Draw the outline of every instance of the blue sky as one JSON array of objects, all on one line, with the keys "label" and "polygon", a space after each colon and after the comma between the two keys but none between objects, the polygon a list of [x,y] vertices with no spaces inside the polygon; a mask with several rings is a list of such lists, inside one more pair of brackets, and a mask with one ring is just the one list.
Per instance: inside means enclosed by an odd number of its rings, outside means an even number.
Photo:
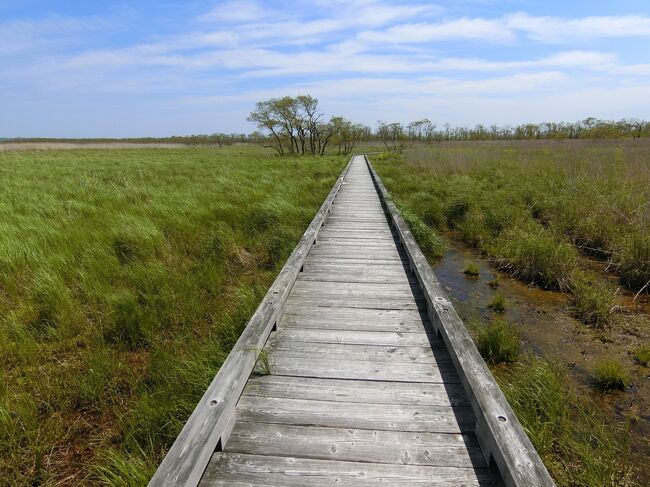
[{"label": "blue sky", "polygon": [[327,115],[337,114],[374,126],[378,120],[406,122],[426,117],[439,124],[510,124],[546,121],[575,121],[591,116],[613,119],[628,117],[650,118],[650,1],[510,1],[476,0],[431,2],[374,0],[243,1],[82,1],[0,0],[0,136],[145,136],[250,131],[254,128],[244,120],[256,101],[276,96],[308,93],[319,98]]}]

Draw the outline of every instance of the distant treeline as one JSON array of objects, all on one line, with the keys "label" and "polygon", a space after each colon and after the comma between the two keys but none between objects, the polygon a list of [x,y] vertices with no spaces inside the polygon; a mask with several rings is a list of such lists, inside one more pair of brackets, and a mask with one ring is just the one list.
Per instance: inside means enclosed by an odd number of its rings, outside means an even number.
[{"label": "distant treeline", "polygon": [[452,126],[447,123],[440,126],[428,119],[418,120],[407,124],[380,122],[375,130],[367,126],[351,122],[341,117],[333,117],[328,121],[323,120],[323,115],[318,106],[318,100],[308,95],[294,97],[275,98],[258,103],[248,120],[256,123],[259,130],[250,134],[238,133],[219,133],[183,136],[126,138],[26,138],[0,139],[0,143],[12,142],[39,143],[47,142],[88,143],[123,143],[158,144],[163,143],[222,146],[237,143],[254,143],[272,147],[280,154],[324,154],[328,147],[335,146],[338,153],[350,154],[359,141],[381,141],[390,152],[401,152],[407,142],[417,141],[424,142],[459,141],[561,139],[605,139],[650,137],[650,121],[635,119],[625,119],[613,121],[590,118],[573,123],[551,122],[505,126],[477,124],[473,127],[465,126]]},{"label": "distant treeline", "polygon": [[219,145],[217,146],[230,145],[236,143],[260,143],[259,134],[234,134],[215,133],[213,134],[192,135],[184,136],[156,137],[120,138],[26,138],[0,139],[0,142],[43,143],[75,143],[80,144],[89,143],[118,143],[157,144],[166,143],[192,145]]},{"label": "distant treeline", "polygon": [[596,139],[619,138],[638,138],[650,136],[650,122],[636,119],[623,119],[619,121],[612,121],[593,118],[588,118],[582,121],[572,123],[554,122],[548,122],[537,124],[532,123],[513,126],[505,126],[477,124],[473,127],[463,126],[453,127],[449,124],[439,126],[427,119],[415,121],[405,125],[398,123],[390,123],[380,122],[378,128],[374,133],[375,137],[381,140],[389,139],[423,141],[463,140],[520,140],[543,139]]}]

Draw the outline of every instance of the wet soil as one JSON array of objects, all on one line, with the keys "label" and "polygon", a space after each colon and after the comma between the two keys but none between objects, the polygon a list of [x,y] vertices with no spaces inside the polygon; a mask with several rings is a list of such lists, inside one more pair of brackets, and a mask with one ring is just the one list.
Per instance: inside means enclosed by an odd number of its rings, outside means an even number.
[{"label": "wet soil", "polygon": [[[454,241],[448,240],[448,249],[440,260],[432,263],[435,273],[445,288],[462,319],[467,323],[487,323],[494,314],[487,307],[496,292],[488,283],[496,278],[499,283],[498,290],[505,295],[508,307],[503,316],[520,328],[525,350],[558,362],[566,366],[570,383],[578,393],[588,395],[603,413],[606,419],[627,424],[630,432],[629,442],[633,464],[637,468],[641,485],[650,485],[650,374],[650,368],[636,364],[632,352],[642,344],[650,342],[650,300],[647,295],[639,296],[634,302],[632,293],[619,288],[617,292],[616,323],[608,329],[600,330],[589,327],[572,318],[570,297],[564,293],[548,291],[532,286],[496,270],[474,250]],[[624,365],[633,378],[631,386],[626,390],[604,394],[595,388],[590,374],[597,362],[605,358],[613,359]],[[467,262],[474,262],[480,269],[479,277],[468,277],[462,273]],[[602,266],[603,279],[615,280]]]}]

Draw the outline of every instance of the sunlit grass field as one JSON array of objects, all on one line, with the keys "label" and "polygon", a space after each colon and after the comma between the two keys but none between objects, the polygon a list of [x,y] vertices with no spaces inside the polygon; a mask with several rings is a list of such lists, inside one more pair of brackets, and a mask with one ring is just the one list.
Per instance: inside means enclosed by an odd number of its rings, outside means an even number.
[{"label": "sunlit grass field", "polygon": [[147,481],[229,351],[246,322],[347,162],[345,157],[277,158],[264,149],[247,146],[216,148],[9,151],[0,153],[0,485],[71,485],[103,482],[115,485],[140,485]]},{"label": "sunlit grass field", "polygon": [[637,140],[593,141],[589,140],[549,141],[459,142],[411,146],[398,160],[391,156],[378,158],[377,167],[387,186],[401,204],[428,226],[439,231],[447,231],[491,258],[497,267],[544,288],[570,292],[574,298],[575,316],[587,324],[601,327],[610,324],[614,288],[605,286],[595,278],[584,258],[603,261],[612,275],[620,277],[620,284],[635,293],[650,281],[650,140]]}]

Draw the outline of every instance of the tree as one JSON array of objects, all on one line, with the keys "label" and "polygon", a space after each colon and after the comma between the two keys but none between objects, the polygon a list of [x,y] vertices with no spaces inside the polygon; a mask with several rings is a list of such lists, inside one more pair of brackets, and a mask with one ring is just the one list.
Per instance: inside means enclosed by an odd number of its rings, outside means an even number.
[{"label": "tree", "polygon": [[394,153],[400,153],[404,151],[405,147],[404,143],[405,133],[403,126],[399,123],[396,122],[392,123],[387,123],[380,121],[379,126],[377,130],[377,134],[388,151]]},{"label": "tree", "polygon": [[250,113],[248,120],[257,124],[258,128],[265,134],[264,145],[275,149],[280,155],[291,154],[303,154],[323,155],[331,141],[336,140],[339,145],[339,153],[347,154],[351,152],[355,144],[363,135],[370,134],[370,129],[351,122],[341,117],[332,117],[329,122],[323,122],[323,114],[319,108],[317,99],[309,95],[301,95],[294,98],[287,96],[280,98],[273,98],[257,103],[254,111]]},{"label": "tree", "polygon": [[342,117],[332,117],[329,124],[332,124],[335,129],[334,143],[337,145],[338,149],[337,153],[346,155],[352,153],[353,150],[357,142],[366,134],[371,131],[370,129],[360,124],[356,124],[349,121]]}]

